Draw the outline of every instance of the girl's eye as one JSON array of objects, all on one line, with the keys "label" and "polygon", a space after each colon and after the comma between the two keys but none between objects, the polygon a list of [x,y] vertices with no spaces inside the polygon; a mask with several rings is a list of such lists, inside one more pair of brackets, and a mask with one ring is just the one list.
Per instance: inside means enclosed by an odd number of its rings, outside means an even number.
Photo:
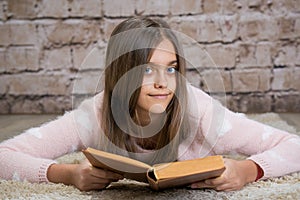
[{"label": "girl's eye", "polygon": [[167,67],[167,72],[171,74],[175,73],[176,72],[176,68],[174,67],[169,67],[168,69]]},{"label": "girl's eye", "polygon": [[151,69],[153,68],[147,67],[145,70],[145,74],[151,74],[153,70]]}]

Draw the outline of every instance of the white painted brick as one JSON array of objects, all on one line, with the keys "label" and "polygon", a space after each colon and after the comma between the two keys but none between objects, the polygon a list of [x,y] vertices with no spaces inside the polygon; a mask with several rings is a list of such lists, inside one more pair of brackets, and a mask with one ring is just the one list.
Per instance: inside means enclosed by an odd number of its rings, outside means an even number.
[{"label": "white painted brick", "polygon": [[63,75],[56,75],[38,74],[34,74],[28,73],[26,74],[10,75],[6,75],[2,77],[0,82],[2,86],[1,85],[0,93],[2,89],[3,91],[2,87],[9,88],[8,90],[8,94],[13,95],[63,95],[67,94],[69,89],[68,86],[69,84],[68,77]]},{"label": "white painted brick", "polygon": [[201,1],[185,1],[183,4],[182,0],[171,0],[170,5],[170,10],[171,14],[175,15],[184,14],[197,14],[202,12],[202,8]]},{"label": "white painted brick", "polygon": [[0,18],[1,20],[5,20],[6,19],[6,15],[4,11],[4,5],[5,7],[7,2],[3,1],[0,1]]},{"label": "white painted brick", "polygon": [[35,45],[37,41],[37,36],[36,32],[35,25],[29,22],[19,21],[14,21],[14,22],[9,24],[10,28],[10,32],[11,44],[16,45]]},{"label": "white painted brick", "polygon": [[186,73],[186,75],[185,75],[188,82],[192,85],[196,87],[200,88],[201,78],[199,71],[195,70],[191,70],[190,72],[189,69]]},{"label": "white painted brick", "polygon": [[272,47],[270,43],[262,42],[264,43],[261,43],[257,44],[256,49],[255,55],[256,61],[257,66],[263,66],[267,67],[272,65],[271,54],[271,49]]},{"label": "white painted brick", "polygon": [[76,47],[74,48],[73,49],[73,53],[74,67],[80,70],[97,69],[102,69],[102,71],[105,67],[105,48],[93,47],[83,48],[85,47]]},{"label": "white painted brick", "polygon": [[293,30],[297,27],[295,27],[296,19],[300,17],[299,16],[295,17],[282,17],[278,19],[279,27],[279,38],[283,39],[287,39],[295,37],[299,36],[297,34],[296,36],[296,31]]},{"label": "white painted brick", "polygon": [[214,68],[215,64],[208,52],[202,47],[198,44],[192,44],[188,45],[183,45],[184,55],[187,62],[187,69],[204,68],[210,67]]},{"label": "white painted brick", "polygon": [[104,22],[102,23],[103,39],[106,41],[108,41],[112,32],[118,24],[122,22],[124,20],[122,19],[104,19]]},{"label": "white painted brick", "polygon": [[299,79],[300,75],[300,69],[299,67],[295,67],[297,68],[294,68],[293,73],[293,77],[292,81],[293,79],[292,84],[292,88],[297,91],[300,91],[300,83]]},{"label": "white painted brick", "polygon": [[267,40],[271,41],[275,40],[279,38],[279,29],[277,20],[273,17],[264,14],[252,13],[245,13],[240,17],[239,26],[239,35],[243,41],[254,41]]},{"label": "white painted brick", "polygon": [[105,16],[114,16],[112,17],[121,16],[131,16],[135,14],[135,1],[129,0],[121,0],[123,1],[115,0],[103,0],[103,12]]},{"label": "white painted brick", "polygon": [[27,18],[32,19],[36,17],[37,15],[37,7],[38,5],[36,1],[34,0],[21,0],[23,1],[17,0],[8,0],[7,3],[7,11],[12,18],[21,19]]},{"label": "white painted brick", "polygon": [[239,58],[239,63],[236,65],[239,67],[254,67],[256,65],[255,52],[255,48],[256,50],[255,44],[251,43],[240,43],[238,48]]},{"label": "white painted brick", "polygon": [[231,45],[209,45],[211,46],[207,46],[206,49],[208,53],[211,57],[216,66],[222,68],[233,68],[235,65],[237,54],[237,49],[235,46]]},{"label": "white painted brick", "polygon": [[205,70],[205,71],[201,73],[203,80],[204,85],[203,89],[208,92],[212,93],[221,92],[223,93],[232,91],[231,81],[230,72],[221,70]]},{"label": "white painted brick", "polygon": [[6,52],[6,71],[9,72],[27,70],[31,71],[32,70],[38,70],[39,68],[39,51],[37,48],[31,47],[10,47]]},{"label": "white painted brick", "polygon": [[68,15],[72,17],[102,17],[102,9],[101,0],[78,0],[74,1],[69,1],[69,13]]},{"label": "white painted brick", "polygon": [[271,60],[271,45],[270,43],[262,42],[263,43],[259,43],[256,45],[252,43],[244,44],[246,43],[239,44],[239,63],[236,65],[239,67],[268,67],[272,65]]},{"label": "white painted brick", "polygon": [[137,13],[143,13],[143,15],[148,15],[152,14],[159,15],[167,15],[169,14],[169,10],[170,4],[169,6],[169,1],[165,1],[149,0],[138,0],[136,3],[136,7]]},{"label": "white painted brick", "polygon": [[296,65],[300,66],[300,45],[298,45],[296,50],[296,54],[295,63]]},{"label": "white painted brick", "polygon": [[238,16],[236,15],[230,16],[226,16],[222,15],[224,16],[220,16],[219,22],[220,26],[222,41],[227,42],[232,42],[238,38]]},{"label": "white painted brick", "polygon": [[203,12],[206,13],[210,14],[211,13],[215,13],[219,11],[220,11],[221,7],[220,1],[218,0],[203,0]]},{"label": "white painted brick", "polygon": [[60,70],[73,67],[72,66],[71,59],[71,52],[70,47],[65,47],[58,49],[44,50],[44,54],[43,56],[41,65],[46,69],[60,69]]},{"label": "white painted brick", "polygon": [[247,70],[235,70],[231,72],[232,78],[232,83],[233,91],[238,92],[261,92],[268,91],[270,88],[270,82],[271,74],[270,70],[266,69],[251,69]]},{"label": "white painted brick", "polygon": [[198,20],[195,25],[196,26],[198,27],[197,33],[198,35],[196,39],[197,41],[202,42],[212,42],[221,41],[222,35],[219,22],[219,18],[217,17],[203,16],[205,17],[202,17],[198,18]]},{"label": "white painted brick", "polygon": [[171,19],[169,23],[171,28],[178,32],[191,38],[196,41],[196,40],[198,37],[198,22],[197,18],[193,17],[183,17],[185,18],[179,17],[175,17]]},{"label": "white painted brick", "polygon": [[297,37],[298,36],[300,35],[300,17],[297,17],[295,21],[294,29],[294,33]]},{"label": "white painted brick", "polygon": [[7,67],[6,59],[5,56],[6,54],[5,49],[1,48],[0,49],[0,73],[5,72]]},{"label": "white painted brick", "polygon": [[7,94],[8,90],[9,90],[9,86],[10,82],[9,83],[7,75],[1,75],[0,84],[0,94]]},{"label": "white painted brick", "polygon": [[274,75],[271,87],[272,87],[273,90],[287,90],[292,88],[293,80],[293,70],[290,68],[280,68],[278,69],[274,69]]},{"label": "white painted brick", "polygon": [[6,46],[11,44],[12,42],[11,34],[10,29],[10,25],[6,23],[3,24],[2,22],[0,25],[0,45]]},{"label": "white painted brick", "polygon": [[68,1],[56,0],[50,0],[52,1],[46,0],[41,0],[41,1],[39,4],[39,10],[38,17],[49,17],[60,18],[67,17],[68,15]]},{"label": "white painted brick", "polygon": [[243,8],[243,3],[245,3],[245,2],[233,0],[225,0],[227,1],[222,1],[220,2],[221,6],[222,14],[227,15],[233,15],[238,13],[241,8]]},{"label": "white painted brick", "polygon": [[50,32],[54,31],[55,28],[57,23],[60,23],[56,20],[50,19],[44,19],[42,20],[36,20],[34,23],[36,27],[37,37],[37,45],[41,47],[47,47],[52,45],[48,38],[48,36],[50,33]]},{"label": "white painted brick", "polygon": [[[99,86],[95,83],[99,78],[97,73],[103,70],[105,56],[106,44],[113,29],[126,18],[137,14],[148,15],[155,17],[160,17],[170,23],[171,27],[189,37],[195,43],[199,42],[202,49],[186,40],[182,41],[187,60],[194,66],[188,65],[187,76],[191,83],[205,90],[211,85],[211,92],[221,91],[219,80],[215,80],[216,70],[213,61],[217,64],[224,82],[226,92],[231,98],[229,103],[233,108],[248,111],[252,109],[260,109],[264,111],[290,109],[299,109],[288,104],[299,100],[300,54],[299,36],[300,32],[300,8],[297,0],[261,1],[237,0],[193,0],[184,2],[177,0],[158,1],[154,0],[72,0],[68,1],[54,0],[4,0],[0,1],[0,91],[4,99],[0,99],[0,112],[28,112],[33,111],[38,113],[55,111],[59,112],[70,105],[65,100],[75,87],[79,96],[91,95]],[[92,54],[88,56],[89,52],[100,43],[104,44]],[[25,99],[24,95],[35,95],[34,100]],[[196,73],[195,66],[202,74]],[[257,106],[260,101],[265,105]],[[282,68],[271,68],[278,65]],[[53,95],[52,100],[47,94]],[[71,85],[77,82],[77,87]],[[56,100],[60,106],[55,106]],[[276,95],[272,100],[271,95]],[[213,60],[205,52],[207,51]]]},{"label": "white painted brick", "polygon": [[98,88],[101,87],[103,88],[104,85],[100,85],[104,83],[100,81],[102,80],[101,78],[104,72],[102,71],[93,71],[91,72],[85,72],[77,73],[77,75],[73,82],[72,93],[73,95],[84,94],[95,94],[98,92]]},{"label": "white painted brick", "polygon": [[84,44],[94,42],[98,40],[100,36],[100,26],[95,22],[87,22],[80,20],[68,20],[61,23],[57,23],[49,25],[45,25],[44,32],[45,30],[46,37],[50,43],[58,44],[63,45],[61,44],[82,43]]},{"label": "white painted brick", "polygon": [[277,49],[277,57],[275,57],[274,64],[277,65],[293,65],[295,62],[297,55],[297,50],[295,46],[294,45],[291,45],[287,46],[282,46],[282,47]]}]

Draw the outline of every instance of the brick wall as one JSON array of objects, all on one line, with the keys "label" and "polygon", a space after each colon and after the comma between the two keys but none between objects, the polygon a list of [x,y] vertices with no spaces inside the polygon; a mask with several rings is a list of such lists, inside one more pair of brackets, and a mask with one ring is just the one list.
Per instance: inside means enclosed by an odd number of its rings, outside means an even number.
[{"label": "brick wall", "polygon": [[[54,0],[0,0],[0,113],[60,113],[73,108],[72,94],[76,96],[75,105],[83,98],[94,93],[98,86],[99,75],[103,67],[104,55],[108,37],[114,26],[127,17],[140,14],[161,17],[168,21],[174,29],[183,32],[196,40],[200,46],[210,54],[218,67],[203,66],[198,69],[187,68],[187,78],[195,85],[202,88],[217,98],[222,90],[226,91],[226,106],[233,110],[243,112],[300,112],[300,0],[294,0],[186,0]],[[89,54],[97,55],[97,60],[83,60]],[[191,55],[197,58],[197,51],[190,50]],[[222,80],[216,79],[217,75],[222,76]]]}]

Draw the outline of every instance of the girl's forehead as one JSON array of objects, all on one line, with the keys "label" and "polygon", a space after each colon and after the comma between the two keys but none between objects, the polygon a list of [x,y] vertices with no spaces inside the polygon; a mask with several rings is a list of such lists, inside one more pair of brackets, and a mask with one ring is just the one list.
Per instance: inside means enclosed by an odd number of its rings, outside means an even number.
[{"label": "girl's forehead", "polygon": [[170,52],[174,52],[175,54],[175,49],[173,43],[170,41],[166,39],[162,40],[156,48],[155,50],[165,51]]},{"label": "girl's forehead", "polygon": [[151,57],[150,60],[151,63],[155,63],[163,65],[168,65],[172,62],[176,61],[177,59],[174,46],[173,45],[170,41],[166,40],[164,40],[157,46],[156,50],[155,48]]}]

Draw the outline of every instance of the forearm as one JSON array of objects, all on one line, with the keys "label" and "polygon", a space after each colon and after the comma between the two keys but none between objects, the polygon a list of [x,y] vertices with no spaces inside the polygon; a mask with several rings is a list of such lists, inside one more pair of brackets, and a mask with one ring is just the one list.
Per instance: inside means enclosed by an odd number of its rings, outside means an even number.
[{"label": "forearm", "polygon": [[47,182],[47,169],[56,161],[49,159],[37,158],[27,154],[21,152],[17,152],[12,149],[4,143],[0,144],[0,178],[8,180],[17,180],[21,181],[26,180],[30,182],[36,183],[43,182]]},{"label": "forearm", "polygon": [[62,183],[68,185],[74,185],[74,183],[73,179],[74,175],[73,176],[76,166],[76,164],[52,164],[48,169],[47,173],[47,177],[50,182],[57,183]]}]

